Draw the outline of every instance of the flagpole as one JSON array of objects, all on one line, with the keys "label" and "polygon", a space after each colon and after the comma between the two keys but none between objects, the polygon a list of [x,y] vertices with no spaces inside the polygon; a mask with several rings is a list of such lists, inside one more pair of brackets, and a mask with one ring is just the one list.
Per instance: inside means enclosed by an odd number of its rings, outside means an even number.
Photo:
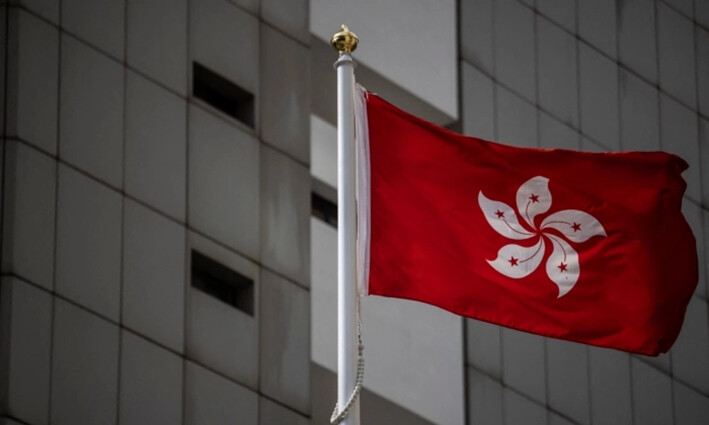
[{"label": "flagpole", "polygon": [[[345,409],[355,389],[356,383],[358,348],[357,326],[356,257],[355,153],[354,138],[355,134],[354,109],[354,62],[350,54],[357,46],[358,39],[344,24],[341,31],[332,36],[331,44],[340,54],[334,65],[337,71],[338,113],[338,396],[337,409]],[[359,402],[356,396],[344,418],[340,423],[344,425],[359,425]]]}]

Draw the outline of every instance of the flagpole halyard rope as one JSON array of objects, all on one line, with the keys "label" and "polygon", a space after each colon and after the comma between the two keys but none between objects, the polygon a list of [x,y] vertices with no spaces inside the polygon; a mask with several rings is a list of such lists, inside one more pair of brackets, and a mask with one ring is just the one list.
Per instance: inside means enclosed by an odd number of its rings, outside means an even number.
[{"label": "flagpole halyard rope", "polygon": [[347,402],[340,412],[338,414],[338,403],[336,403],[329,422],[333,425],[339,425],[348,415],[352,406],[359,397],[363,384],[365,367],[365,363],[363,355],[364,347],[362,339],[361,324],[361,309],[360,305],[361,297],[357,296],[357,328],[358,348],[357,369],[355,385],[351,394]]}]

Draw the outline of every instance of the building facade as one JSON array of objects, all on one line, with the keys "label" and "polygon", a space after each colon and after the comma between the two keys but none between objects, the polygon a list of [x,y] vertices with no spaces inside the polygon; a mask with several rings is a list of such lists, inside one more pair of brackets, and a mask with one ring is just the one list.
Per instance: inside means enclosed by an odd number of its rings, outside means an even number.
[{"label": "building facade", "polygon": [[336,398],[336,231],[335,54],[326,41],[345,22],[359,35],[356,76],[360,83],[406,110],[463,133],[514,145],[594,151],[661,150],[676,153],[689,162],[683,211],[695,235],[701,276],[679,339],[669,353],[652,358],[541,337],[462,318],[420,303],[372,297],[362,300],[366,367],[361,412],[362,424],[636,424],[704,424],[709,422],[709,321],[705,221],[709,223],[709,2],[702,0],[356,0],[6,0],[1,2],[2,234],[0,300],[0,425],[122,424],[327,424]]}]

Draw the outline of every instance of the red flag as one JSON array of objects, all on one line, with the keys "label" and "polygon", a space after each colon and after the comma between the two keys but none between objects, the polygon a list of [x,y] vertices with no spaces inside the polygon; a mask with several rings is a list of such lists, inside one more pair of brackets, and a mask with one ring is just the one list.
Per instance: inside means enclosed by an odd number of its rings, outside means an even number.
[{"label": "red flag", "polygon": [[694,236],[680,211],[685,184],[680,174],[688,165],[679,157],[661,152],[591,153],[554,149],[517,148],[459,135],[401,111],[375,95],[367,93],[371,183],[371,233],[369,294],[418,300],[461,315],[541,335],[651,355],[668,351],[679,333],[687,304],[697,283],[697,260]]}]

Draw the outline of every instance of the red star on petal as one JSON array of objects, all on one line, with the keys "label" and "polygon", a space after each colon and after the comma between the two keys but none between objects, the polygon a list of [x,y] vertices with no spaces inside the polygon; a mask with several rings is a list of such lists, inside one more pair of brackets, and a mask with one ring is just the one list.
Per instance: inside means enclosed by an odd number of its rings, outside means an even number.
[{"label": "red star on petal", "polygon": [[529,199],[534,203],[539,202],[539,195],[532,194]]},{"label": "red star on petal", "polygon": [[510,262],[511,266],[518,266],[518,259],[511,257],[510,260],[507,260]]},{"label": "red star on petal", "polygon": [[572,226],[571,227],[573,228],[574,232],[580,231],[581,229],[581,225],[578,223],[574,222]]},{"label": "red star on petal", "polygon": [[495,214],[496,214],[498,218],[502,218],[504,217],[504,213],[499,210],[497,210]]},{"label": "red star on petal", "polygon": [[567,270],[567,264],[564,264],[562,261],[559,266],[556,267],[560,269],[560,272],[566,272]]}]

